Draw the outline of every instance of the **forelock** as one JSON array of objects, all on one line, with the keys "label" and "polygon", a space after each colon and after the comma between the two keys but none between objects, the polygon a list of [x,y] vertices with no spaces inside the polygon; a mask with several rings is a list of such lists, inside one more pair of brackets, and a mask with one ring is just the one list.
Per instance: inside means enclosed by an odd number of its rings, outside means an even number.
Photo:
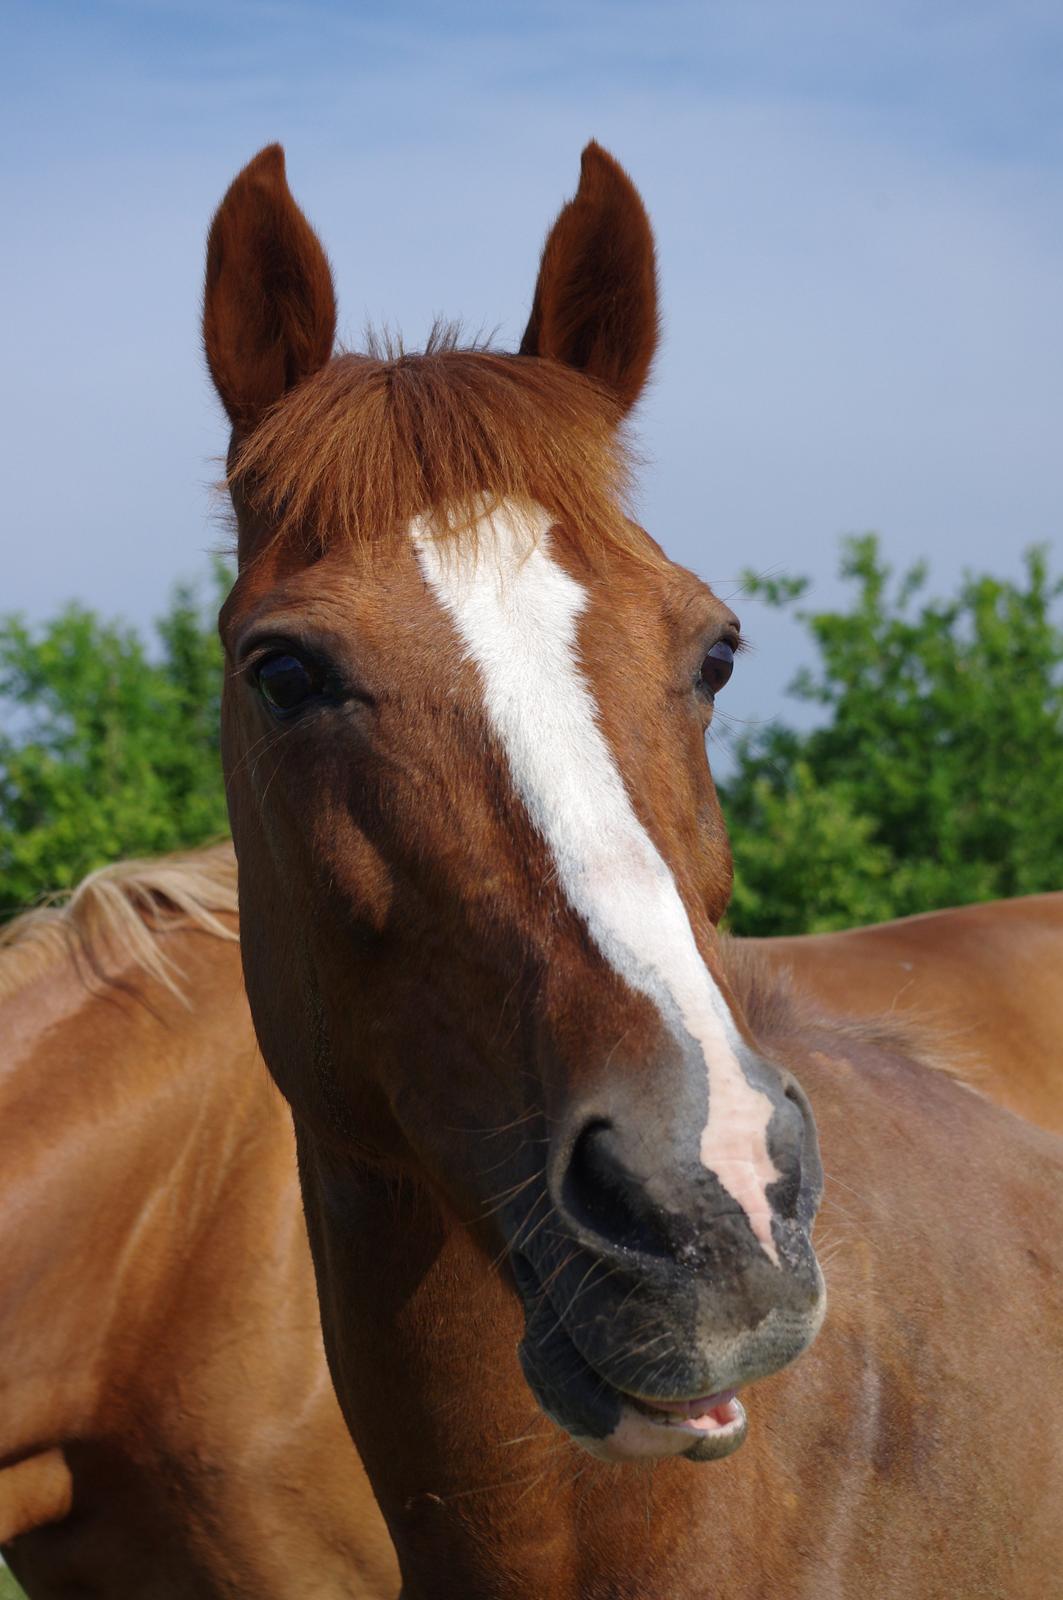
[{"label": "forelock", "polygon": [[424,352],[408,355],[395,342],[368,355],[341,354],[285,397],[234,452],[228,477],[235,496],[266,522],[269,539],[300,543],[311,557],[342,541],[368,547],[402,537],[415,516],[429,516],[442,537],[469,535],[487,507],[505,501],[541,504],[592,556],[622,548],[638,554],[641,537],[626,517],[632,478],[632,456],[614,403],[590,379],[555,362],[478,348],[457,348],[452,332],[437,332]]}]

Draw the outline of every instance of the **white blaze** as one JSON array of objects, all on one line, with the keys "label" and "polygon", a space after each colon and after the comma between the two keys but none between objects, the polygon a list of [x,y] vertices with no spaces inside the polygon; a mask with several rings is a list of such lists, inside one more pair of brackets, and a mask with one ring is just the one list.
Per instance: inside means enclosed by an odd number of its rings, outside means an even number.
[{"label": "white blaze", "polygon": [[703,1053],[708,1077],[708,1119],[700,1139],[700,1158],[744,1212],[765,1253],[777,1264],[766,1189],[779,1175],[768,1151],[766,1132],[773,1110],[769,1096],[749,1083],[737,1059],[738,1036],[729,1008],[700,956],[690,923],[669,868],[639,821],[599,723],[594,700],[578,662],[578,620],[587,603],[587,592],[551,555],[547,512],[504,505],[478,524],[475,539],[438,542],[425,522],[416,518],[411,531],[424,577],[452,619],[480,674],[488,719],[505,752],[517,792],[552,854],[560,885],[606,959],[627,984],[650,999],[666,1018],[676,1013]]}]

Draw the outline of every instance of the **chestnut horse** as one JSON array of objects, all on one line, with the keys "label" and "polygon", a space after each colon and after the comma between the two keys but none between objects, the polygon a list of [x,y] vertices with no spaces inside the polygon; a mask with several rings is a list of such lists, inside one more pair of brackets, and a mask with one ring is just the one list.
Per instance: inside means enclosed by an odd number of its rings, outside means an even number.
[{"label": "chestnut horse", "polygon": [[799,991],[820,1000],[828,1011],[849,1017],[904,1016],[927,1026],[973,1084],[998,1102],[1043,1127],[1063,1134],[1063,893],[1057,892],[924,914],[866,928],[811,936],[742,941],[742,947],[791,972]]},{"label": "chestnut horse", "polygon": [[[527,331],[515,356],[433,339],[425,354],[332,355],[336,310],[327,258],[288,191],[280,149],[264,150],[233,183],[210,230],[204,322],[207,361],[233,426],[228,472],[239,526],[239,577],[220,621],[228,660],[222,737],[237,855],[245,980],[265,1060],[291,1104],[328,1353],[340,1400],[397,1546],[406,1597],[789,1597],[1059,1595],[1061,1534],[1063,1147],[927,1066],[909,1041],[800,1014],[753,974],[729,982],[715,933],[731,886],[728,846],[704,752],[704,732],[738,649],[738,618],[625,517],[622,423],[646,380],[658,332],[652,235],[637,192],[608,154],[589,146],[578,190],[547,238]],[[822,1179],[810,1098],[839,1200],[828,1211],[832,1309],[818,1348],[801,1361],[824,1316],[823,1282],[810,1237]]]},{"label": "chestnut horse", "polygon": [[[12,1145],[5,1162],[8,1217],[18,1231],[4,1241],[3,1260],[20,1281],[4,1287],[0,1353],[7,1379],[0,1475],[0,1539],[34,1597],[85,1591],[111,1595],[288,1593],[296,1572],[321,1595],[391,1597],[399,1586],[384,1527],[340,1418],[325,1369],[287,1118],[262,1086],[235,944],[235,863],[228,845],[166,861],[124,864],[90,877],[63,910],[21,917],[0,934],[0,1022],[7,1052],[0,1062],[0,1105]],[[759,961],[801,969],[802,954],[814,952],[810,987],[844,972],[836,1000],[851,1012],[894,999],[882,986],[896,972],[947,1033],[968,1027],[972,976],[989,1028],[972,1036],[982,1089],[1004,1103],[1036,1100],[1044,1116],[1059,1115],[1060,1083],[1053,1100],[1043,1094],[1040,1040],[1062,1002],[1053,983],[1063,952],[1063,896],[1040,896],[813,939],[731,942],[722,947],[727,969],[744,969],[753,948]],[[197,1337],[165,1340],[162,1362],[137,1376],[146,1393],[140,1405],[123,1383],[117,1347],[90,1351],[96,1377],[86,1378],[85,1333],[129,1228],[114,1228],[130,1201],[129,1175],[145,1161],[172,1177],[172,1211],[188,1220],[182,1196],[198,1173],[186,1140],[194,1099],[222,1100],[237,1155],[209,1223],[212,1260],[199,1261],[179,1292],[193,1303]],[[137,1115],[124,1117],[110,1158],[86,1175],[83,1115],[56,1116],[56,1106],[85,1111],[86,1083],[96,1098],[120,1096]],[[159,1271],[156,1232],[138,1229],[122,1278],[106,1291],[112,1302]],[[991,984],[1016,968],[1043,1003],[993,1030],[994,1012],[1008,1001]],[[50,1129],[50,1168],[35,1184],[26,1164],[26,1128]],[[247,1214],[271,1216],[279,1250],[246,1252]],[[139,1308],[132,1302],[108,1326],[123,1340]],[[81,1249],[85,1216],[109,1243]],[[213,1360],[197,1373],[197,1350],[209,1339]],[[176,1415],[167,1398],[176,1385],[187,1397]],[[248,1378],[253,1373],[255,1412],[247,1419]],[[889,960],[879,958],[876,934],[888,941]],[[188,1408],[190,1385],[203,1399]],[[215,1261],[226,1262],[222,1291]]]},{"label": "chestnut horse", "polygon": [[[5,1283],[0,1353],[6,1377],[0,1476],[0,1540],[34,1595],[65,1595],[72,1586],[100,1594],[288,1594],[292,1573],[315,1573],[318,1594],[390,1597],[398,1587],[386,1533],[338,1413],[323,1361],[287,1121],[261,1083],[235,943],[235,863],[228,845],[170,861],[126,864],[90,877],[63,911],[28,915],[2,931],[0,1018],[7,1051],[0,1066],[3,1123],[13,1143],[5,1154],[6,1216],[18,1230],[3,1245],[3,1261],[20,1284]],[[1057,980],[1063,949],[1063,895],[950,911],[818,938],[727,942],[722,953],[728,970],[743,970],[749,958],[793,969],[808,987],[849,1013],[874,1014],[875,1006],[915,1005],[948,1035],[970,1035],[981,1090],[1042,1120],[1060,1116],[1061,1082],[1045,1083],[1042,1043],[1063,1000]],[[170,1342],[174,1376],[184,1390],[210,1377],[210,1402],[175,1415],[164,1399],[131,1404],[111,1349],[90,1383],[69,1349],[85,1350],[82,1304],[100,1297],[85,1281],[110,1275],[125,1234],[113,1226],[142,1157],[174,1177],[174,1199],[194,1173],[187,1146],[188,1096],[224,1096],[231,1129],[252,1136],[226,1182],[227,1203],[210,1221],[211,1254],[226,1264],[226,1294],[200,1260],[194,1340]],[[110,1162],[90,1169],[66,1148],[62,1127],[88,1155],[79,1116],[61,1122],[62,1156],[41,1180],[26,1161],[26,1129],[53,1123],[56,1103],[77,1107],[87,1081],[97,1096],[119,1093],[127,1109]],[[127,1340],[158,1274],[126,1269],[107,1292],[118,1313],[109,1327]],[[274,1215],[274,1250],[247,1254],[247,1210]],[[83,1214],[108,1219],[105,1248],[80,1249]],[[213,1338],[216,1354],[206,1374],[189,1379],[201,1342]],[[256,1537],[248,1550],[248,1475],[253,1469]],[[1009,989],[1036,996],[1037,1004],[1009,1015]],[[255,1372],[256,1414],[248,1425],[246,1384]],[[49,1359],[65,1380],[34,1377]],[[255,1127],[234,1108],[255,1108]]]},{"label": "chestnut horse", "polygon": [[293,1594],[331,1600],[391,1600],[399,1588],[395,1559],[327,1378],[297,1185],[290,1117],[260,1063],[244,998],[235,933],[235,876],[231,850],[226,846],[182,860],[127,864],[92,876],[65,908],[31,913],[4,930],[0,962],[0,1139],[4,1196],[0,1245],[0,1540],[9,1563],[34,1600],[90,1596],[143,1600],[285,1600]]}]

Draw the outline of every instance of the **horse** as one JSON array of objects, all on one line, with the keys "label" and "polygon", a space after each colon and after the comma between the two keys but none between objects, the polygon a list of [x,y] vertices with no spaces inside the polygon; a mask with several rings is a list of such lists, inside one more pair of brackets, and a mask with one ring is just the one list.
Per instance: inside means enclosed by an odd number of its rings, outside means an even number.
[{"label": "horse", "polygon": [[[14,1151],[5,1162],[13,1233],[2,1254],[38,1292],[4,1292],[5,1437],[0,1447],[0,1543],[35,1597],[80,1591],[110,1594],[288,1594],[294,1571],[321,1593],[391,1599],[399,1585],[387,1533],[332,1396],[317,1324],[316,1297],[303,1233],[289,1120],[268,1091],[248,1017],[236,944],[235,862],[228,844],[164,861],[121,863],[87,878],[64,908],[26,914],[0,932],[0,1016],[8,1051],[0,1075],[0,1095]],[[228,1293],[219,1292],[210,1269],[194,1287],[197,1336],[211,1341],[210,1394],[194,1397],[202,1378],[177,1369],[185,1404],[178,1420],[153,1396],[130,1406],[109,1348],[96,1355],[97,1380],[64,1393],[96,1306],[84,1269],[100,1250],[80,1252],[71,1210],[112,1216],[129,1200],[124,1188],[143,1155],[186,1187],[193,1170],[185,1144],[187,1113],[173,1118],[174,1101],[191,1092],[233,1105],[252,1104],[261,1126],[249,1123],[256,1160],[242,1159],[209,1223],[216,1251],[240,1265]],[[829,937],[834,955],[824,970],[849,972],[841,997],[850,1011],[883,974],[864,954],[870,934],[888,932],[893,963],[935,983],[935,1020],[952,1031],[968,1021],[954,956],[974,908]],[[999,948],[1048,999],[1058,950],[1051,937],[1056,896],[981,908],[986,934],[1010,929]],[[123,1148],[86,1185],[70,1186],[70,1134],[81,1135],[81,1117],[56,1123],[54,1105],[84,1106],[85,1083],[138,1108],[123,1120]],[[978,1043],[979,1087],[1005,1103],[1037,1087],[1036,1025],[1026,1012]],[[730,941],[721,948],[727,969],[747,965],[747,949],[785,969],[818,940]],[[27,1126],[51,1130],[50,1166],[26,1199],[19,1192]],[[265,1201],[284,1250],[246,1254],[246,1216]],[[254,1419],[232,1417],[230,1395],[243,1395],[252,1347],[256,1377]],[[992,973],[977,966],[985,938],[963,949],[983,1004]],[[247,1551],[245,1499],[253,1461],[256,1539]],[[279,1305],[289,1318],[283,1343],[266,1342]],[[188,1366],[191,1346],[183,1342],[169,1350]],[[189,1477],[190,1490],[171,1493],[176,1477]],[[151,1250],[156,1239],[146,1230],[135,1237]],[[277,1466],[284,1462],[284,1497],[278,1493]],[[292,1392],[311,1397],[293,1409]]]},{"label": "horse", "polygon": [[1063,893],[1055,892],[931,912],[865,928],[817,935],[741,941],[750,952],[791,973],[800,992],[817,997],[832,1014],[864,1018],[887,1013],[911,1017],[941,1034],[941,1043],[971,1081],[996,1101],[1041,1126],[1063,1135]]},{"label": "horse", "polygon": [[[59,1423],[29,1413],[26,1361],[45,1329],[60,1372],[76,1371],[55,1335],[82,1347],[83,1331],[70,1316],[88,1255],[70,1263],[70,1206],[85,1203],[85,1189],[69,1189],[69,1157],[54,1163],[28,1203],[20,1195],[17,1163],[8,1158],[8,1215],[18,1220],[22,1276],[34,1278],[37,1294],[6,1293],[3,1362],[10,1378],[0,1474],[0,1539],[34,1595],[66,1594],[72,1586],[103,1594],[158,1594],[163,1580],[184,1594],[287,1593],[293,1571],[313,1574],[321,1594],[392,1597],[399,1581],[383,1523],[331,1395],[299,1207],[293,1142],[275,1096],[265,1095],[254,1149],[271,1151],[271,1163],[243,1162],[228,1194],[248,1197],[211,1217],[210,1237],[238,1226],[225,1252],[240,1264],[239,1293],[222,1298],[206,1279],[196,1308],[200,1333],[214,1341],[210,1404],[194,1405],[195,1427],[174,1430],[166,1412],[114,1401],[117,1369],[108,1357],[96,1401],[81,1393]],[[74,1106],[86,1083],[136,1101],[136,1117],[122,1118],[128,1150],[94,1174],[93,1217],[115,1210],[143,1139],[159,1170],[190,1170],[183,1117],[173,1118],[174,1088],[222,1094],[234,1105],[263,1083],[235,946],[235,862],[228,845],[162,862],[124,862],[88,878],[65,908],[20,917],[0,934],[0,1012],[10,1053],[0,1078],[6,1126],[45,1126],[57,1096]],[[986,987],[1001,972],[1052,998],[1050,976],[1058,960],[1058,895],[972,908],[826,937],[832,959],[812,970],[812,991],[821,973],[848,974],[835,997],[844,1010],[877,1013],[869,1000],[892,971],[917,974],[923,1007],[933,985],[933,1019],[952,1034],[970,1018],[957,951],[978,981],[978,1003],[995,1018]],[[1028,1014],[1016,1014],[1009,1026],[978,1037],[978,1086],[999,1102],[1022,1101],[1038,1088],[1041,1063]],[[55,1438],[96,1451],[103,1411],[110,1448],[133,1476],[134,1492],[117,1494],[112,1466],[91,1503]],[[239,1495],[261,1431],[288,1475],[282,1507],[269,1469],[255,1481],[257,1537],[248,1566]],[[821,950],[823,938],[725,943],[721,954],[734,983],[750,958],[798,971],[801,950]],[[246,1252],[241,1214],[260,1203],[268,1183],[281,1250]],[[243,1394],[252,1340],[261,1412],[244,1438],[219,1398]],[[159,1491],[157,1477],[167,1457],[169,1475],[199,1463],[199,1504]],[[318,1509],[299,1534],[289,1504],[314,1504],[318,1477],[331,1488],[326,1521]],[[150,1529],[152,1588],[135,1568],[129,1527]],[[294,1410],[287,1402],[295,1359],[299,1389],[313,1401]],[[127,1290],[119,1303],[123,1326],[142,1312]],[[33,1400],[55,1403],[58,1385],[41,1381]],[[269,1328],[274,1303],[285,1317],[278,1347]],[[981,962],[987,939],[995,936],[1000,963]],[[278,1349],[289,1366],[263,1376]],[[339,1571],[328,1571],[328,1551],[344,1550]],[[875,957],[888,938],[891,966]],[[186,1364],[190,1347],[173,1347]],[[1034,1007],[1034,1031],[1046,1023]]]},{"label": "horse", "polygon": [[328,1359],[339,1399],[397,1549],[406,1600],[748,1596],[830,1599],[1061,1594],[1063,1145],[955,1083],[903,1028],[841,1024],[788,1002],[754,961],[739,984],[724,971],[717,932],[731,886],[729,847],[705,755],[704,734],[740,653],[739,619],[628,517],[627,420],[651,369],[658,327],[653,233],[637,190],[611,155],[590,144],[577,191],[547,235],[526,332],[515,354],[471,345],[438,329],[420,354],[387,344],[336,356],[334,284],[322,246],[289,192],[281,148],[267,147],[232,182],[208,235],[203,331],[208,367],[231,424],[227,472],[237,525],[238,577],[219,619],[226,657],[222,741],[238,873],[244,979],[264,1060],[290,1104]]},{"label": "horse", "polygon": [[87,878],[66,906],[30,911],[3,930],[0,965],[0,1145],[5,1194],[0,1245],[0,1538],[6,1560],[34,1600],[80,1595],[148,1600],[232,1600],[303,1595],[325,1600],[393,1600],[400,1586],[393,1552],[327,1377],[297,1182],[290,1118],[260,1061],[243,992],[235,924],[235,867],[229,845],[183,858],[110,867]]}]

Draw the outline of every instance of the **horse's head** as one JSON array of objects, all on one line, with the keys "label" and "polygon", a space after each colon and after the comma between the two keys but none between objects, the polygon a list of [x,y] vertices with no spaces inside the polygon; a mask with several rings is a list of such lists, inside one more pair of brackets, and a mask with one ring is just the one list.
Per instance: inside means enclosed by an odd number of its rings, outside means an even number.
[{"label": "horse's head", "polygon": [[249,994],[266,1059],[293,1107],[300,1136],[333,1164],[417,1177],[507,1265],[526,1312],[523,1370],[543,1408],[606,1458],[725,1455],[743,1439],[745,1415],[732,1390],[787,1363],[810,1343],[822,1315],[822,1282],[808,1235],[822,1183],[813,1118],[794,1079],[760,1055],[721,972],[716,930],[731,888],[730,852],[705,754],[705,733],[740,641],[732,611],[624,517],[622,420],[643,387],[658,335],[652,234],[637,192],[609,155],[590,145],[577,194],[550,232],[520,354],[458,349],[444,337],[422,354],[330,355],[336,315],[328,262],[287,188],[280,150],[265,150],[235,181],[213,222],[208,259],[204,333],[211,372],[234,425],[229,472],[239,524],[240,577],[221,617],[225,647],[224,756],[240,874],[243,948]]}]

